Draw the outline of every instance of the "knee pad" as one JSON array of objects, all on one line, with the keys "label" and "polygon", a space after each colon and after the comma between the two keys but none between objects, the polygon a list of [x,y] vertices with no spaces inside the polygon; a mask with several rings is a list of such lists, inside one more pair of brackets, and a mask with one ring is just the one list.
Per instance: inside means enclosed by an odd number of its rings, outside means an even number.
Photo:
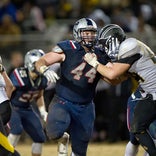
[{"label": "knee pad", "polygon": [[17,144],[19,140],[21,135],[15,135],[10,133],[8,137],[9,142],[15,147]]},{"label": "knee pad", "polygon": [[35,154],[41,154],[42,152],[42,143],[33,143],[32,146],[32,153]]},{"label": "knee pad", "polygon": [[62,132],[56,131],[52,133],[53,132],[50,132],[46,131],[46,133],[49,139],[52,140],[57,140],[61,138],[63,136],[64,132]]}]

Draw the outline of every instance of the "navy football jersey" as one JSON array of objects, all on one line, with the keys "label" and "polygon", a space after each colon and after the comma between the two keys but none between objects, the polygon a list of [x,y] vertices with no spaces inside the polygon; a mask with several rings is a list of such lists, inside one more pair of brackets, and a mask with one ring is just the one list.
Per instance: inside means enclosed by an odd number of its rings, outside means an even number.
[{"label": "navy football jersey", "polygon": [[[70,40],[67,40],[60,42],[57,44],[63,51],[65,55],[65,59],[61,64],[61,72],[60,79],[56,86],[56,93],[60,96],[71,101],[72,102],[82,103],[89,102],[93,99],[95,92],[96,85],[100,78],[101,77],[99,73],[91,66],[85,62],[83,58],[86,53],[83,47],[77,42]],[[108,57],[104,51],[99,49],[100,48],[96,47],[95,48],[93,52],[97,55],[99,63],[105,64],[107,63],[109,58]]]},{"label": "navy football jersey", "polygon": [[27,68],[21,67],[19,68],[17,68],[11,73],[10,78],[13,84],[16,88],[16,89],[13,93],[11,98],[11,102],[13,105],[14,106],[19,107],[26,108],[30,106],[31,102],[37,98],[38,98],[40,90],[42,90],[46,88],[47,86],[47,78],[42,75],[39,76],[35,81],[30,78],[29,75]]}]

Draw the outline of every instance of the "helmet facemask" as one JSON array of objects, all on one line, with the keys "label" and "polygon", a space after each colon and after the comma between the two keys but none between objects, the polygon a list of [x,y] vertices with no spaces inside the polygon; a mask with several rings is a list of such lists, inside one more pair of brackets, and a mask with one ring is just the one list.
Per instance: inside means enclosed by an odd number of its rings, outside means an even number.
[{"label": "helmet facemask", "polygon": [[29,72],[35,72],[35,62],[39,60],[41,56],[42,57],[45,53],[42,51],[44,50],[38,49],[35,49],[28,51],[25,56],[24,62],[24,66],[28,69]]},{"label": "helmet facemask", "polygon": [[120,47],[121,42],[125,40],[126,36],[124,32],[121,27],[118,27],[120,26],[113,24],[109,24],[111,25],[108,25],[102,28],[99,33],[98,38],[98,42],[104,49],[105,47],[106,52],[111,59],[113,61],[117,60],[119,49],[119,45]]},{"label": "helmet facemask", "polygon": [[92,19],[88,18],[83,18],[79,20],[75,23],[75,24],[73,28],[73,35],[76,41],[80,43],[84,46],[88,48],[92,48],[96,43],[97,39],[97,26],[96,24]]},{"label": "helmet facemask", "polygon": [[105,50],[108,55],[112,61],[113,61],[117,60],[118,54],[120,43],[118,39],[119,38],[109,36],[107,39],[101,39],[100,38],[99,43],[103,48],[103,44],[105,49]]},{"label": "helmet facemask", "polygon": [[82,45],[88,48],[92,48],[96,43],[97,39],[97,32],[94,30],[85,29],[83,30],[84,29],[80,30],[81,41]]}]

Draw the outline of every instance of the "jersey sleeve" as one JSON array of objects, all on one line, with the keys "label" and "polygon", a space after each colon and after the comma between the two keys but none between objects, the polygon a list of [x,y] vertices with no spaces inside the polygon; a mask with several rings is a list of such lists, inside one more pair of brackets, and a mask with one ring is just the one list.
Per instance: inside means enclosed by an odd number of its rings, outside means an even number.
[{"label": "jersey sleeve", "polygon": [[62,41],[56,44],[65,52],[65,51],[76,50],[77,49],[77,45],[75,41],[71,40],[64,40],[66,41]]},{"label": "jersey sleeve", "polygon": [[15,87],[20,87],[25,85],[23,79],[22,79],[20,71],[17,69],[16,69],[10,74],[10,78],[12,82]]},{"label": "jersey sleeve", "polygon": [[140,53],[140,47],[138,43],[137,39],[133,38],[129,38],[127,39],[123,42],[121,44],[119,50],[118,56],[118,60],[126,58],[134,55],[138,53]]}]

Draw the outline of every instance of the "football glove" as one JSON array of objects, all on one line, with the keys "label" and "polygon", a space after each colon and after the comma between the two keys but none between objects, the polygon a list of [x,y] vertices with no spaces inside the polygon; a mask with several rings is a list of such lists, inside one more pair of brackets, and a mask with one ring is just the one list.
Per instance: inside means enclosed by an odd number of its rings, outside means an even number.
[{"label": "football glove", "polygon": [[59,77],[53,70],[49,70],[49,67],[45,66],[41,66],[40,68],[40,72],[48,79],[48,82],[55,83],[56,83],[56,82],[59,78]]},{"label": "football glove", "polygon": [[97,56],[93,53],[86,53],[84,57],[84,60],[90,65],[95,68],[97,68],[97,67],[99,63],[97,60]]},{"label": "football glove", "polygon": [[46,111],[44,106],[40,106],[42,107],[39,107],[39,110],[41,117],[44,121],[45,122],[46,122],[48,113],[46,112],[48,111]]}]

